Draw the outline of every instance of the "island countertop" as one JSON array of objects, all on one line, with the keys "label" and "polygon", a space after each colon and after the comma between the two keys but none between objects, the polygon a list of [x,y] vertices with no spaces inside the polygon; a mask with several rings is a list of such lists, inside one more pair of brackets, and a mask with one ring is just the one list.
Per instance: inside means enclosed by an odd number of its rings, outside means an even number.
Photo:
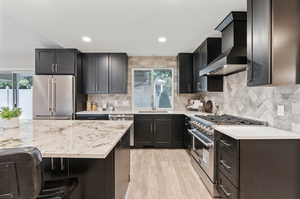
[{"label": "island countertop", "polygon": [[43,157],[64,158],[92,158],[103,159],[110,153],[128,129],[132,126],[133,122],[131,121],[99,121],[63,120],[20,120],[20,124],[19,128],[8,129],[0,128],[0,149],[31,146],[36,147],[41,151]]}]

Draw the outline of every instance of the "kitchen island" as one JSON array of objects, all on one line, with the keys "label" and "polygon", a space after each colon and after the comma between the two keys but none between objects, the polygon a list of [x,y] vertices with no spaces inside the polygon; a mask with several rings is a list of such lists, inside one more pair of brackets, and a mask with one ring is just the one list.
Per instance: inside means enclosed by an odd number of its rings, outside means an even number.
[{"label": "kitchen island", "polygon": [[299,183],[300,181],[299,172],[300,158],[299,154],[300,148],[300,135],[296,133],[264,126],[239,126],[221,125],[216,127],[215,145],[217,149],[217,188],[222,198],[243,199],[259,199],[263,198],[282,199],[300,199]]},{"label": "kitchen island", "polygon": [[45,179],[50,180],[59,178],[78,177],[79,183],[71,199],[115,199],[124,199],[126,193],[130,177],[130,159],[129,142],[130,140],[129,131],[133,123],[132,121],[91,121],[69,120],[21,120],[19,128],[5,129],[0,126],[0,149],[31,146],[36,147],[40,150],[43,156],[43,164],[45,172]]}]

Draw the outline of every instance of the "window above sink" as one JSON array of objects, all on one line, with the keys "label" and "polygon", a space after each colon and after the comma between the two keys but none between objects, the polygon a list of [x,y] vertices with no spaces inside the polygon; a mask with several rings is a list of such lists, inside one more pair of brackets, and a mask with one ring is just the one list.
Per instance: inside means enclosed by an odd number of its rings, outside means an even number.
[{"label": "window above sink", "polygon": [[174,94],[173,81],[173,68],[137,68],[133,70],[133,83],[132,87],[133,93],[133,106],[134,110],[137,110],[141,112],[166,112],[173,109]]}]

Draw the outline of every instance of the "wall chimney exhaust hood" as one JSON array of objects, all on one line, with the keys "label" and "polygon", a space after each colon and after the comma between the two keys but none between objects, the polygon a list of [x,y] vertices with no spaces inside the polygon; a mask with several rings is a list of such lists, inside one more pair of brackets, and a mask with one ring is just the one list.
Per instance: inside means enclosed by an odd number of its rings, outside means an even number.
[{"label": "wall chimney exhaust hood", "polygon": [[199,72],[199,76],[208,75],[228,75],[242,71],[247,69],[247,12],[232,12],[226,16],[224,20],[217,26],[215,30],[222,32],[222,54],[213,61],[205,68]]}]

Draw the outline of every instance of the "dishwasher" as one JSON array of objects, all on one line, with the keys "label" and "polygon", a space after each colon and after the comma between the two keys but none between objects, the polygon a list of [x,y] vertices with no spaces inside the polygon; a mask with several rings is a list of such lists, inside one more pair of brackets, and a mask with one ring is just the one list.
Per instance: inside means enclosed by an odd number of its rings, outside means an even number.
[{"label": "dishwasher", "polygon": [[[134,119],[134,114],[110,114],[109,116],[109,120],[120,121],[133,121]],[[134,147],[134,127],[133,124],[130,128],[130,147]]]}]

